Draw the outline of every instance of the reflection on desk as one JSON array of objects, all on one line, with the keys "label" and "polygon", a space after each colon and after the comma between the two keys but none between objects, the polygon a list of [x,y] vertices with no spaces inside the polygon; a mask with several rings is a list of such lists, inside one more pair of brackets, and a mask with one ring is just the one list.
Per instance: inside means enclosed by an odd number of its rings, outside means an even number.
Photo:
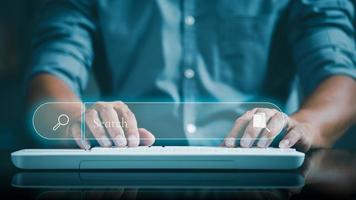
[{"label": "reflection on desk", "polygon": [[310,192],[317,193],[321,193],[328,197],[334,196],[339,199],[345,198],[352,197],[356,198],[356,151],[339,150],[325,149],[321,149],[309,153],[304,164],[302,171],[306,179],[306,184],[307,188],[311,190]]},{"label": "reflection on desk", "polygon": [[29,188],[55,188],[59,189],[68,188],[88,189],[97,188],[122,188],[157,189],[217,189],[271,189],[294,188],[301,188],[304,184],[304,177],[297,171],[218,171],[203,171],[179,171],[153,172],[131,171],[109,172],[78,172],[32,172],[18,173],[13,177],[12,184],[14,187]]},{"label": "reflection on desk", "polygon": [[97,172],[93,171],[61,172],[25,172],[14,175],[12,182],[13,187],[26,188],[42,188],[37,196],[37,199],[60,199],[62,198],[81,199],[155,199],[165,197],[170,199],[174,198],[177,199],[197,197],[212,198],[231,195],[236,196],[244,195],[249,196],[253,195],[269,197],[284,196],[294,191],[298,191],[304,186],[304,179],[299,171],[202,171],[194,171],[173,171],[157,172],[127,171]]}]

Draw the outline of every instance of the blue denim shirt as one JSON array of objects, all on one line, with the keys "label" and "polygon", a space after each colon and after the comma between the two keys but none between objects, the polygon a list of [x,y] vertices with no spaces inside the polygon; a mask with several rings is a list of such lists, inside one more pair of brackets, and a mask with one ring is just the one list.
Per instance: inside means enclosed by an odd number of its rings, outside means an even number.
[{"label": "blue denim shirt", "polygon": [[62,0],[60,1],[48,1],[40,11],[34,29],[32,47],[31,75],[42,73],[51,73],[64,81],[79,95],[85,89],[90,73],[94,73],[103,96],[126,101],[173,101],[177,102],[212,101],[222,102],[227,101],[267,101],[278,102],[281,106],[286,102],[293,78],[298,78],[302,92],[306,95],[310,94],[324,78],[334,75],[344,75],[356,78],[355,30],[353,24],[355,20],[355,11],[351,1],[347,0],[163,0],[120,0],[116,1],[104,0],[95,1],[85,0]]}]

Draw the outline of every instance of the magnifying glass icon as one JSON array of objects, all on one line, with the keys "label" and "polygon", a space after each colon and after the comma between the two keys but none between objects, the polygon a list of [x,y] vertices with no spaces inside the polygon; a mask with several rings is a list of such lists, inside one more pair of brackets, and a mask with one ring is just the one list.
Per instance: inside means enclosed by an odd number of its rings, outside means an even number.
[{"label": "magnifying glass icon", "polygon": [[69,119],[68,115],[64,114],[60,114],[62,115],[59,115],[57,120],[58,122],[58,123],[54,125],[53,130],[54,131],[55,131],[61,126],[65,126],[69,123]]}]

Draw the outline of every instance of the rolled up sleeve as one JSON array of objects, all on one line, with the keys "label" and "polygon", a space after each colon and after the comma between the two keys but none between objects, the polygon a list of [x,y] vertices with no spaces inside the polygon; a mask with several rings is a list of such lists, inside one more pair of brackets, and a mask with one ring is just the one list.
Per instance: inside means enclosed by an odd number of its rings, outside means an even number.
[{"label": "rolled up sleeve", "polygon": [[95,30],[94,15],[89,1],[69,0],[55,0],[46,2],[37,16],[34,27],[32,36],[30,69],[29,78],[41,73],[46,73],[51,74],[64,81],[76,94],[80,95],[87,83],[91,66],[93,61],[93,37]]},{"label": "rolled up sleeve", "polygon": [[288,29],[289,43],[292,51],[294,63],[297,67],[298,75],[300,79],[301,87],[305,95],[309,95],[317,86],[321,81],[330,76],[335,75],[344,75],[356,79],[356,75],[355,32],[353,22],[355,19],[355,11],[351,1],[347,0],[296,0],[291,6],[291,11],[289,16]]}]

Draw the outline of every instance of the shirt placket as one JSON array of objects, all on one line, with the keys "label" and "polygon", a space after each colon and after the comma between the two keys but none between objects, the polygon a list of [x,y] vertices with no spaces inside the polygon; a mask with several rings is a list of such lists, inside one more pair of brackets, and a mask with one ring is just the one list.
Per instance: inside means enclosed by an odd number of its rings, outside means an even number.
[{"label": "shirt placket", "polygon": [[[182,91],[184,102],[196,102],[196,75],[197,77],[196,68],[196,38],[195,40],[196,35],[195,26],[196,22],[195,13],[195,0],[183,0],[183,13],[182,17],[183,23],[182,29],[183,31],[182,35],[183,53],[182,72],[183,76],[182,87]],[[196,134],[197,129],[195,123],[195,107],[196,103],[184,103],[183,110],[183,124],[186,135],[188,139],[196,137],[195,132]],[[193,140],[188,142],[192,145]]]}]

